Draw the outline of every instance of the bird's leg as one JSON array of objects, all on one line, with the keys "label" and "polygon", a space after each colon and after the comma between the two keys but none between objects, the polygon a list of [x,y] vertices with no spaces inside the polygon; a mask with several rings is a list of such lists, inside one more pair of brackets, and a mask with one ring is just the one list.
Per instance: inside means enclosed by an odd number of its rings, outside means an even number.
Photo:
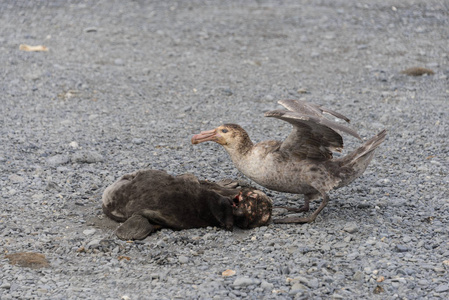
[{"label": "bird's leg", "polygon": [[306,217],[297,217],[295,216],[291,217],[287,217],[280,219],[276,219],[272,221],[275,223],[310,223],[314,221],[319,213],[322,211],[327,204],[329,200],[329,196],[324,192],[322,194],[323,199],[321,204],[310,216]]}]

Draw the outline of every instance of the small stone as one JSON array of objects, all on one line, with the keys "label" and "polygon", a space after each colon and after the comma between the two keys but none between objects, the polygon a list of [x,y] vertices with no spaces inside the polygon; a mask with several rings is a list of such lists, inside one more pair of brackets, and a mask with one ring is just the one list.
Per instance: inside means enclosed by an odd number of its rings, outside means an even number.
[{"label": "small stone", "polygon": [[422,286],[426,286],[429,285],[429,281],[424,279],[422,279],[417,282],[417,283]]},{"label": "small stone", "polygon": [[131,142],[137,145],[139,145],[143,143],[144,141],[143,139],[139,138],[133,138]]},{"label": "small stone", "polygon": [[435,288],[435,292],[440,293],[446,292],[449,291],[449,285],[447,284],[441,284]]},{"label": "small stone", "polygon": [[325,244],[321,246],[321,250],[324,251],[330,251],[331,248],[329,244]]},{"label": "small stone", "polygon": [[352,223],[347,223],[343,229],[345,231],[352,234],[353,233],[358,232],[359,229],[356,223],[354,223],[350,222]]},{"label": "small stone", "polygon": [[76,153],[72,156],[72,160],[73,162],[82,163],[93,163],[102,162],[104,159],[102,155],[96,152],[92,151],[82,151]]},{"label": "small stone", "polygon": [[123,60],[119,58],[114,60],[114,64],[117,66],[123,66],[125,64]]},{"label": "small stone", "polygon": [[363,203],[359,203],[357,207],[360,209],[366,209],[371,207],[371,204],[366,202],[361,202]]},{"label": "small stone", "polygon": [[364,279],[364,273],[360,271],[356,271],[353,276],[353,280],[358,281],[360,281]]},{"label": "small stone", "polygon": [[299,282],[300,283],[301,283],[308,287],[313,289],[318,287],[319,286],[318,279],[314,278],[313,279],[309,279],[303,276],[298,276],[292,279],[288,277],[287,282],[293,285]]},{"label": "small stone", "polygon": [[288,266],[282,266],[279,268],[280,274],[289,274],[290,272],[290,270]]},{"label": "small stone", "polygon": [[70,160],[69,155],[57,154],[47,159],[47,164],[53,167],[56,167],[69,162]]},{"label": "small stone", "polygon": [[189,258],[183,255],[181,255],[178,257],[178,261],[182,264],[185,264],[189,262]]},{"label": "small stone", "polygon": [[230,96],[234,94],[234,93],[231,89],[227,88],[222,88],[221,91],[222,94],[226,96]]},{"label": "small stone", "polygon": [[5,280],[0,287],[0,288],[5,289],[9,289],[11,288],[11,284],[9,282],[5,282]]},{"label": "small stone", "polygon": [[65,167],[60,166],[56,168],[57,172],[62,173],[70,171],[72,169]]},{"label": "small stone", "polygon": [[79,148],[79,144],[75,141],[71,141],[73,142],[70,142],[69,146],[75,149],[78,149]]},{"label": "small stone", "polygon": [[265,290],[272,290],[274,286],[273,284],[268,282],[264,280],[263,280],[260,285],[261,288]]},{"label": "small stone", "polygon": [[348,254],[347,257],[349,260],[353,260],[357,258],[360,254],[358,252],[355,252]]},{"label": "small stone", "polygon": [[97,239],[95,239],[91,241],[87,244],[88,249],[89,248],[98,248],[100,245],[101,240]]},{"label": "small stone", "polygon": [[395,250],[397,252],[406,252],[410,250],[409,248],[403,245],[396,245]]},{"label": "small stone", "polygon": [[87,33],[93,33],[98,31],[99,30],[95,27],[88,27],[83,30]]},{"label": "small stone", "polygon": [[348,297],[345,297],[339,294],[335,293],[333,294],[332,295],[332,299],[345,299]]},{"label": "small stone", "polygon": [[210,233],[207,233],[201,237],[203,238],[201,239],[205,240],[209,240],[213,239],[214,235]]},{"label": "small stone", "polygon": [[260,280],[252,278],[246,277],[238,277],[234,280],[233,285],[234,286],[246,286],[255,284],[259,284],[260,282]]},{"label": "small stone", "polygon": [[319,282],[317,278],[314,278],[310,280],[308,286],[312,289],[317,289],[319,286]]},{"label": "small stone", "polygon": [[40,193],[36,194],[35,193],[32,197],[32,199],[38,201],[42,201],[44,197],[44,195]]},{"label": "small stone", "polygon": [[275,98],[271,95],[266,95],[264,98],[269,101],[273,101],[274,99]]},{"label": "small stone", "polygon": [[347,246],[346,243],[340,242],[338,242],[334,244],[333,245],[332,247],[336,249],[346,248],[345,247]]},{"label": "small stone", "polygon": [[296,294],[301,291],[306,291],[309,289],[306,286],[298,282],[294,284],[293,284],[290,290],[290,293],[292,293]]},{"label": "small stone", "polygon": [[25,181],[25,179],[21,176],[14,174],[13,174],[8,177],[10,181],[12,181],[14,183],[21,183]]},{"label": "small stone", "polygon": [[235,275],[237,273],[233,270],[228,269],[222,272],[222,276],[227,277]]},{"label": "small stone", "polygon": [[96,229],[87,229],[83,231],[83,234],[87,236],[93,235],[96,231]]},{"label": "small stone", "polygon": [[48,190],[53,190],[51,189],[58,190],[60,189],[57,183],[51,181],[49,182],[48,182],[45,189]]},{"label": "small stone", "polygon": [[59,123],[62,125],[71,125],[72,123],[72,121],[68,119],[64,120],[63,120]]}]

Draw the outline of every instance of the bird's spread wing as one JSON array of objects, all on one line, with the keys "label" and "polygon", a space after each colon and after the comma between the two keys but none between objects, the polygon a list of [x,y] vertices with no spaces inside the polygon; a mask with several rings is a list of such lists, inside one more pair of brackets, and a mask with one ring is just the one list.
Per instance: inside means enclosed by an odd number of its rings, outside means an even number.
[{"label": "bird's spread wing", "polygon": [[286,100],[281,100],[277,102],[289,110],[297,112],[308,115],[313,115],[319,117],[321,117],[323,113],[326,113],[332,115],[349,123],[350,119],[339,113],[323,107],[315,104],[299,100],[293,100],[290,99]]},{"label": "bird's spread wing", "polygon": [[337,131],[348,133],[360,139],[359,135],[353,130],[343,125],[329,120],[323,116],[323,113],[328,113],[349,122],[349,119],[340,114],[316,105],[301,101],[293,100],[283,100],[278,102],[290,110],[276,110],[265,113],[265,117],[274,117],[286,121],[293,125],[293,129],[291,133],[281,145],[281,150],[289,152],[302,158],[325,160],[332,158],[332,151],[341,151],[343,147],[343,140],[341,136]]}]

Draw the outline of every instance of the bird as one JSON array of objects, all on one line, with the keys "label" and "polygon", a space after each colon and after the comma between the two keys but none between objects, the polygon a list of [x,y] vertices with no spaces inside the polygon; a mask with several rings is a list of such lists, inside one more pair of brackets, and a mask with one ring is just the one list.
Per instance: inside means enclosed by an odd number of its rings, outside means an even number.
[{"label": "bird", "polygon": [[295,215],[273,220],[274,223],[308,223],[313,222],[329,201],[328,193],[332,190],[348,185],[363,174],[373,157],[375,149],[384,142],[388,131],[384,129],[344,157],[333,158],[333,152],[341,152],[343,148],[343,139],[340,133],[348,134],[362,140],[356,131],[342,124],[324,117],[328,115],[350,122],[348,118],[341,114],[316,104],[300,100],[286,99],[277,102],[286,109],[272,110],[265,113],[265,117],[273,117],[289,123],[294,127],[291,132],[284,141],[271,140],[253,143],[248,134],[239,124],[224,124],[214,129],[195,134],[191,139],[192,145],[208,141],[212,141],[222,145],[229,155],[235,167],[247,177],[267,189],[281,192],[304,195],[304,205],[300,208],[288,208],[288,211],[299,212],[308,212],[310,208],[309,203],[322,197],[322,202],[314,212],[307,216],[301,216]]}]

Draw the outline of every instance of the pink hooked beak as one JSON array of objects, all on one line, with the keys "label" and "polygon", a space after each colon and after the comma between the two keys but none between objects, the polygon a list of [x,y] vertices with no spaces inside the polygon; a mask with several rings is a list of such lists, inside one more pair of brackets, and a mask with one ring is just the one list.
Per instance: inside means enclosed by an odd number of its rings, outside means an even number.
[{"label": "pink hooked beak", "polygon": [[192,144],[197,144],[202,142],[211,141],[216,141],[219,136],[219,135],[215,129],[211,130],[203,131],[202,132],[193,136],[191,140]]}]

